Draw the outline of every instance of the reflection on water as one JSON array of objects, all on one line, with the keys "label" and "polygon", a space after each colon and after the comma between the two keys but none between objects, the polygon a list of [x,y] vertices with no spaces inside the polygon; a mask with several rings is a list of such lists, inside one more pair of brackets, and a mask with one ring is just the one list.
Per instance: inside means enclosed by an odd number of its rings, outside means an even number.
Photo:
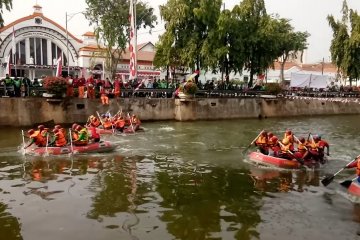
[{"label": "reflection on water", "polygon": [[[12,133],[9,142],[0,142],[0,205],[0,239],[45,239],[169,239],[290,239],[303,239],[307,235],[311,239],[354,239],[360,217],[359,206],[351,203],[337,192],[347,193],[336,184],[336,180],[326,189],[319,182],[325,174],[334,172],[359,153],[353,146],[353,142],[359,142],[357,116],[344,117],[304,119],[273,119],[264,121],[250,120],[185,123],[171,122],[150,123],[145,125],[146,132],[128,136],[110,136],[106,138],[121,144],[121,149],[113,154],[54,157],[25,157],[16,151],[21,139],[17,129],[3,130]],[[322,133],[331,144],[331,157],[329,165],[317,171],[284,171],[254,165],[246,161],[243,150],[261,129],[268,129],[277,134],[281,134],[285,128],[291,128],[298,135],[304,135],[308,132]],[[340,177],[349,178],[352,172],[344,171]],[[317,122],[317,127],[310,123]],[[339,226],[333,229],[328,226]]]}]

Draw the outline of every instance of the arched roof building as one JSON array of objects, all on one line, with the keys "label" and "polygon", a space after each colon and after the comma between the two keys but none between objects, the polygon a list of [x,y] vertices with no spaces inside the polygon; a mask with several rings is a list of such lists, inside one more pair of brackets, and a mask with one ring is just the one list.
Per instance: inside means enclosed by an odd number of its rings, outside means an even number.
[{"label": "arched roof building", "polygon": [[[11,65],[11,75],[21,76],[28,75],[31,79],[35,78],[39,78],[44,75],[54,75],[57,61],[62,56],[63,73],[67,76],[69,68],[70,74],[79,75],[88,75],[93,72],[95,66],[101,65],[101,70],[104,59],[100,57],[94,57],[94,53],[102,49],[97,45],[94,33],[88,32],[82,35],[82,39],[77,38],[60,25],[44,15],[40,5],[35,5],[33,13],[30,15],[19,19],[7,25],[0,29],[1,40],[0,45],[0,76],[5,76],[7,63]],[[143,75],[152,76],[157,76],[161,73],[154,70],[152,66],[155,53],[154,46],[151,42],[138,46],[139,76]],[[121,62],[118,66],[118,73],[126,76],[128,71],[127,67],[129,60],[128,54],[126,51],[121,58]],[[12,53],[14,48],[15,54]]]}]

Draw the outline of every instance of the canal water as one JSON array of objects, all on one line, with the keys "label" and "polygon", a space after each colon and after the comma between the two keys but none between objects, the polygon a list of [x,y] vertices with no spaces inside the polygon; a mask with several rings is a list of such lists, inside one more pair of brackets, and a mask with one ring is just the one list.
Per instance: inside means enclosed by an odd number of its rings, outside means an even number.
[{"label": "canal water", "polygon": [[[342,180],[354,178],[354,170],[345,170],[326,188],[319,182],[326,174],[335,172],[360,153],[359,115],[330,117],[192,122],[166,122],[144,123],[145,132],[127,136],[109,136],[104,138],[120,144],[115,153],[77,156],[47,157],[24,157],[18,149],[22,141],[19,129],[0,128],[0,240],[18,239],[31,240],[139,239],[143,240],[164,239],[275,239],[280,240],[325,239],[348,240],[359,239],[360,208],[339,184]],[[243,151],[263,128],[281,136],[286,128],[292,129],[298,136],[307,136],[309,132],[322,135],[331,145],[329,163],[319,170],[286,171],[253,165],[247,158]]]}]

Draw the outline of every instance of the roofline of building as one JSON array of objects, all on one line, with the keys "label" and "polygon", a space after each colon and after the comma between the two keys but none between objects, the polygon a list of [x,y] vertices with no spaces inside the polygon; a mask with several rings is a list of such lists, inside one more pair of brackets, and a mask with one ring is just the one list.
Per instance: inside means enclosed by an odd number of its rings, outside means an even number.
[{"label": "roofline of building", "polygon": [[[46,17],[41,13],[33,13],[33,14],[16,20],[12,22],[0,29],[0,33],[1,33],[14,26],[22,22],[32,19],[36,17],[40,17],[46,21],[54,25],[63,31],[66,32],[66,29],[61,26],[61,25],[50,19]],[[68,32],[69,36],[75,40],[80,43],[83,43],[83,41],[75,37],[75,36]]]}]

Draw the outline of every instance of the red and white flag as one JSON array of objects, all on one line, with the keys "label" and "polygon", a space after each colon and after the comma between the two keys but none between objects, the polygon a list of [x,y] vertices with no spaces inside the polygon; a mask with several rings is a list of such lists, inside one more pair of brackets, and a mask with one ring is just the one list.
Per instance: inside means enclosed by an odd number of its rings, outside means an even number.
[{"label": "red and white flag", "polygon": [[16,47],[15,32],[14,28],[13,26],[12,39],[12,54],[15,55],[16,51]]},{"label": "red and white flag", "polygon": [[129,66],[130,72],[129,79],[132,80],[137,78],[137,52],[136,54],[137,48],[137,40],[136,27],[135,10],[136,8],[133,0],[130,0],[129,16],[130,26],[130,33],[129,40],[130,38],[129,46],[130,58],[130,62]]},{"label": "red and white flag", "polygon": [[60,56],[57,61],[56,73],[56,77],[61,77],[62,75],[62,57]]}]

